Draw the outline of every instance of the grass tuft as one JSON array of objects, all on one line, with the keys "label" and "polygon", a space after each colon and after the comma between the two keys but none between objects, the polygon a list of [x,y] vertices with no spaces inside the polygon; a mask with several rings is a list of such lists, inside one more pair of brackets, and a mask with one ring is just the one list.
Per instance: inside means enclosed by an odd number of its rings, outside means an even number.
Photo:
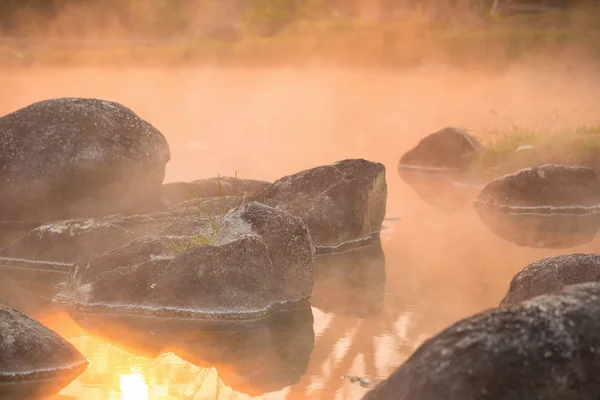
[{"label": "grass tuft", "polygon": [[468,171],[468,176],[487,180],[525,168],[547,164],[555,164],[587,166],[595,169],[600,168],[600,123],[596,123],[569,130],[537,130],[520,128],[514,125],[495,134],[485,143],[485,148],[471,161]]},{"label": "grass tuft", "polygon": [[[196,233],[183,243],[179,244],[175,242],[170,242],[169,247],[173,254],[178,255],[190,248],[199,246],[212,244],[214,240],[220,232],[224,218],[227,213],[231,208],[231,204],[228,204],[226,197],[223,194],[220,175],[218,173],[217,182],[217,193],[218,209],[216,213],[210,212],[198,198],[189,193],[190,198],[192,199],[201,217],[208,221],[208,228],[206,232],[202,233]],[[244,192],[243,194],[234,196],[233,204],[238,205],[244,205],[247,196]],[[237,170],[233,179],[237,180]]]}]

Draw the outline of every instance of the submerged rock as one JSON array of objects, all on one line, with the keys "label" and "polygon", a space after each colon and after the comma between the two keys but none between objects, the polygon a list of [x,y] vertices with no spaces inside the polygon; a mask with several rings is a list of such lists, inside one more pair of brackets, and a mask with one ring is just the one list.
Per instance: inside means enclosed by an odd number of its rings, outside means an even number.
[{"label": "submerged rock", "polygon": [[555,248],[566,248],[592,241],[600,225],[600,183],[592,169],[582,167],[551,165],[529,168],[495,179],[484,188],[473,203],[481,219],[488,228],[498,236],[521,246]]},{"label": "submerged rock", "polygon": [[78,309],[163,316],[179,316],[209,319],[243,319],[262,318],[274,310],[309,298],[312,290],[315,254],[308,230],[300,219],[280,210],[256,202],[235,208],[225,215],[218,235],[208,245],[198,237],[147,236],[79,263],[74,269],[68,286],[58,297],[59,301],[73,306]]},{"label": "submerged rock", "polygon": [[31,318],[20,312],[0,304],[0,398],[5,399],[20,399],[41,397],[73,379],[86,369],[88,362],[74,347],[54,332]]},{"label": "submerged rock", "polygon": [[540,295],[556,292],[569,285],[590,282],[600,282],[600,254],[582,254],[578,253],[546,257],[530,264],[517,273],[512,280],[508,292],[500,304],[504,306],[510,306]]},{"label": "submerged rock", "polygon": [[261,192],[268,187],[271,183],[262,181],[247,179],[241,179],[229,177],[217,177],[215,178],[197,180],[190,182],[176,182],[164,184],[162,189],[163,199],[166,203],[171,205],[197,198],[199,199],[212,197],[233,196],[250,197]]},{"label": "submerged rock", "polygon": [[360,159],[350,159],[337,162],[331,165],[322,166],[284,177],[275,182],[255,199],[260,202],[279,208],[301,218],[308,227],[313,241],[317,247],[339,245],[349,241],[360,239],[369,239],[380,232],[386,209],[387,187],[385,176],[385,168],[383,164]]},{"label": "submerged rock", "polygon": [[443,212],[453,212],[467,205],[476,196],[471,185],[460,184],[460,172],[468,166],[471,158],[482,149],[482,145],[474,138],[458,128],[447,127],[428,136],[421,140],[416,147],[410,150],[401,157],[398,167],[398,172],[403,181],[412,188],[423,201]]},{"label": "submerged rock", "polygon": [[314,336],[312,310],[308,304],[297,310],[277,313],[259,321],[208,323],[194,320],[116,315],[72,313],[73,319],[91,334],[106,338],[114,344],[134,353],[150,357],[156,357],[162,353],[171,352],[192,364],[202,368],[215,368],[222,382],[232,389],[255,397],[270,392],[278,391],[296,383],[306,373],[314,346]]},{"label": "submerged rock", "polygon": [[159,200],[161,184],[165,174],[165,166],[170,157],[169,146],[161,133],[126,107],[117,103],[95,99],[75,98],[61,98],[37,102],[0,118],[0,166],[0,220],[41,221],[105,215],[119,212],[132,213],[155,207]]},{"label": "submerged rock", "polygon": [[425,342],[387,379],[366,395],[364,399],[427,400],[460,400],[469,399],[492,400],[506,399],[559,400],[594,399],[600,391],[600,379],[596,378],[600,363],[600,354],[596,350],[600,345],[600,283],[587,283],[568,287],[556,294],[540,296],[516,306],[489,310],[458,322]]}]

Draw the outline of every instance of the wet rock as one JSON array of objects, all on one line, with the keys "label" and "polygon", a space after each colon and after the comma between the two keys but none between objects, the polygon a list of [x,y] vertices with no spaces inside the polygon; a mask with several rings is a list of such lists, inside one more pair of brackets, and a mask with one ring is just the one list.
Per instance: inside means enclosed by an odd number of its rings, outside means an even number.
[{"label": "wet rock", "polygon": [[255,199],[260,202],[279,208],[301,218],[308,227],[313,241],[318,248],[324,246],[335,246],[352,240],[369,239],[380,232],[386,209],[387,185],[385,179],[385,168],[383,164],[368,161],[361,159],[350,159],[337,162],[331,165],[322,166],[284,177],[275,182]]},{"label": "wet rock", "polygon": [[0,118],[0,163],[3,167],[0,171],[0,220],[23,221],[43,221],[105,215],[116,213],[133,213],[156,207],[159,200],[161,184],[164,178],[166,164],[170,157],[169,147],[163,135],[147,122],[141,119],[131,110],[117,103],[94,99],[61,98],[37,102]]},{"label": "wet rock", "polygon": [[26,260],[47,261],[55,261],[71,263],[82,257],[87,257],[94,254],[122,244],[142,235],[146,232],[151,232],[156,225],[165,222],[157,217],[153,218],[148,216],[135,216],[125,217],[117,215],[96,219],[90,218],[58,221],[42,225],[32,230],[23,238],[4,249],[0,250],[0,256],[16,258],[26,258]]},{"label": "wet rock", "polygon": [[315,252],[309,231],[301,219],[283,211],[258,203],[251,203],[233,209],[225,215],[221,225],[220,230],[212,244],[218,246],[229,244],[247,237],[256,237],[266,244],[274,268],[272,277],[273,287],[279,302],[310,297],[313,285],[313,277],[315,265]]},{"label": "wet rock", "polygon": [[417,145],[402,156],[399,163],[399,171],[409,170],[412,169],[426,171],[437,171],[437,173],[451,172],[463,169],[469,164],[471,157],[482,149],[482,145],[473,137],[459,129],[451,127],[446,127],[422,139]]},{"label": "wet rock", "polygon": [[594,399],[600,391],[600,381],[597,377],[597,371],[600,366],[600,355],[596,350],[600,345],[600,283],[587,283],[568,287],[558,293],[536,297],[517,306],[488,310],[456,323],[425,342],[387,379],[366,395],[363,399],[429,400],[500,399],[561,400]]},{"label": "wet rock", "polygon": [[600,282],[600,254],[584,254],[576,253],[542,258],[530,264],[517,273],[512,280],[508,291],[501,303],[502,306],[510,306],[543,294],[553,293],[562,290],[565,286],[588,282]]},{"label": "wet rock", "polygon": [[70,344],[54,332],[33,319],[20,312],[0,304],[0,398],[12,398],[16,399],[35,398],[48,390],[52,391],[56,386],[60,386],[73,379],[87,367],[87,360]]},{"label": "wet rock", "polygon": [[476,196],[472,186],[462,183],[460,174],[468,165],[472,157],[482,149],[482,145],[474,138],[465,132],[456,128],[448,127],[427,136],[421,140],[417,146],[410,150],[401,157],[398,167],[398,172],[403,181],[412,188],[423,201],[441,211],[446,212],[453,212],[469,204]]},{"label": "wet rock", "polygon": [[482,221],[493,233],[506,240],[526,247],[566,248],[585,243],[593,239],[600,225],[600,183],[592,169],[582,167],[551,165],[529,168],[495,179],[484,188],[473,203]]},{"label": "wet rock", "polygon": [[315,280],[311,302],[313,306],[327,313],[332,312],[337,315],[364,318],[376,316],[383,309],[386,280],[385,265],[385,258],[380,239],[368,246],[339,254],[323,255],[318,256],[316,261]]},{"label": "wet rock", "polygon": [[240,179],[232,177],[216,177],[218,178],[203,179],[190,182],[176,182],[164,184],[162,189],[163,195],[163,200],[168,204],[174,204],[190,200],[194,198],[201,198],[231,196],[249,197],[253,195],[261,192],[268,187],[271,183],[262,181],[246,179]]},{"label": "wet rock", "polygon": [[[152,214],[128,216],[116,215],[99,218],[86,218],[53,222],[39,226],[20,239],[0,251],[0,266],[4,263],[1,257],[22,259],[25,263],[33,261],[72,263],[109,250],[145,235],[180,236],[206,235],[213,229],[212,225],[219,224],[225,213],[240,203],[242,199],[234,197],[223,197],[216,199],[202,199],[179,203],[166,211]],[[34,267],[32,265],[22,267]]]},{"label": "wet rock", "polygon": [[163,316],[180,316],[210,319],[242,319],[261,318],[281,307],[290,306],[309,297],[312,289],[314,265],[314,250],[308,230],[299,218],[265,205],[254,203],[235,208],[225,215],[218,235],[207,245],[192,237],[146,236],[77,264],[73,271],[68,287],[56,299],[79,309]]},{"label": "wet rock", "polygon": [[294,311],[277,313],[259,321],[208,323],[204,321],[150,317],[73,313],[73,319],[86,330],[95,335],[106,338],[114,344],[134,353],[150,357],[156,357],[162,353],[171,352],[194,365],[204,368],[215,368],[222,382],[233,390],[257,397],[266,393],[281,390],[296,383],[306,373],[314,345],[313,315],[309,304]]}]

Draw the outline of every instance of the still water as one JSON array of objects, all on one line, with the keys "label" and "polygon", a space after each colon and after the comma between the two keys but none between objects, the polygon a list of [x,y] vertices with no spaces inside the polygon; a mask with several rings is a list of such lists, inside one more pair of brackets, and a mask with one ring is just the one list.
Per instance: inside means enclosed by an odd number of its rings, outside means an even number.
[{"label": "still water", "polygon": [[[393,202],[401,192],[407,208],[398,218],[388,218],[380,242],[366,249],[346,254],[319,258],[311,306],[294,313],[282,314],[250,325],[204,329],[193,324],[174,320],[161,322],[139,319],[70,314],[47,301],[52,294],[53,278],[33,279],[22,272],[2,270],[0,302],[7,303],[33,316],[67,339],[91,361],[88,369],[51,399],[120,400],[173,399],[360,399],[367,389],[343,379],[344,376],[359,376],[374,380],[384,379],[426,339],[452,322],[497,304],[503,296],[514,273],[531,261],[546,255],[578,251],[593,251],[594,243],[563,251],[552,251],[519,247],[495,237],[481,222],[474,211],[468,208],[451,213],[443,213],[417,200],[408,188],[402,188],[387,200]],[[389,180],[398,183],[392,175]]]}]

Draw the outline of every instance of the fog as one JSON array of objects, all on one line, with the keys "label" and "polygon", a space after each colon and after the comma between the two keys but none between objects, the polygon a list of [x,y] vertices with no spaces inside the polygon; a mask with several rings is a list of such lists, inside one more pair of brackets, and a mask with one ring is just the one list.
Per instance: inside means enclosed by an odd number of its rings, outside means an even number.
[{"label": "fog", "polygon": [[532,65],[514,65],[501,72],[434,65],[396,70],[311,68],[250,69],[186,68],[108,68],[72,67],[5,69],[0,72],[0,84],[5,94],[0,101],[0,113],[5,114],[36,101],[56,97],[95,97],[119,102],[129,107],[160,130],[166,137],[172,150],[172,160],[168,163],[166,181],[191,180],[219,174],[270,180],[304,169],[350,157],[361,157],[386,164],[390,198],[387,215],[407,214],[417,199],[398,177],[395,170],[399,157],[426,135],[447,125],[458,126],[484,140],[496,131],[515,125],[523,128],[554,129],[598,122],[600,77],[595,67],[570,67],[548,63]]},{"label": "fog", "polygon": [[[75,65],[48,67],[0,67],[0,115],[7,114],[31,103],[55,97],[94,97],[122,103],[163,132],[171,147],[171,159],[167,165],[166,183],[223,175],[267,180],[346,158],[364,158],[386,164],[388,190],[387,217],[400,217],[384,241],[386,264],[386,310],[395,324],[407,304],[414,306],[407,334],[412,345],[396,351],[391,362],[378,370],[378,378],[384,378],[421,340],[460,318],[498,304],[515,272],[541,256],[566,252],[519,247],[495,237],[469,208],[447,215],[425,204],[400,178],[395,170],[400,157],[426,135],[448,125],[462,128],[484,141],[508,126],[553,130],[597,123],[600,118],[600,66],[593,63],[558,56],[531,58],[526,62],[515,61],[499,68],[426,61],[415,67],[377,68],[312,65],[299,67],[217,67],[204,65],[158,66]],[[361,329],[354,340],[370,346],[381,333],[387,316],[372,321],[340,317],[325,332],[333,337],[319,342],[322,329],[316,329],[317,345],[308,372],[287,398],[303,398],[311,385],[324,374],[331,380],[319,394],[333,394],[341,385],[337,375],[323,373],[330,348],[360,323]],[[38,316],[65,337],[76,336],[65,323]],[[76,381],[65,394],[89,396]],[[366,372],[349,362],[333,372]],[[321,311],[315,314],[315,326],[324,325]],[[590,244],[567,251],[593,251]],[[131,360],[114,360],[111,365],[123,366]]]}]

